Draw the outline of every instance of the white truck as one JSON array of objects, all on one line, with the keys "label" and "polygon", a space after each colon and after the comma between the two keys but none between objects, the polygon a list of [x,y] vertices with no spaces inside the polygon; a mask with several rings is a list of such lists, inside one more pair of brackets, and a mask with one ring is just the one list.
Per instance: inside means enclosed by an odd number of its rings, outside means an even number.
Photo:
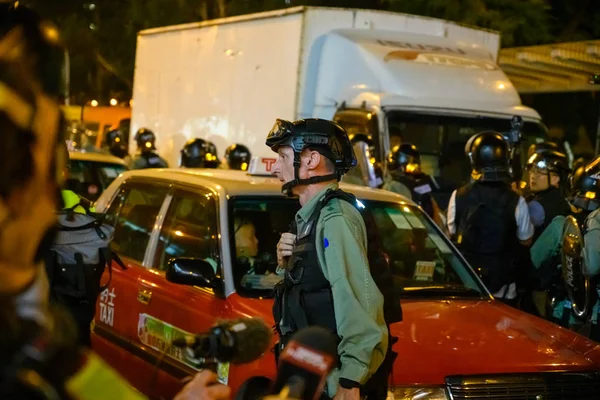
[{"label": "white truck", "polygon": [[468,177],[468,162],[464,154],[464,145],[471,135],[482,130],[509,131],[511,116],[520,115],[524,121],[525,146],[546,136],[546,131],[537,112],[524,106],[512,84],[496,63],[500,42],[498,33],[441,20],[383,11],[310,7],[296,7],[282,10],[141,31],[138,37],[134,82],[131,133],[144,126],[157,134],[157,148],[173,167],[178,165],[180,151],[187,140],[198,137],[213,141],[221,155],[229,144],[240,143],[249,147],[254,157],[274,156],[263,142],[276,118],[291,120],[310,117],[333,119],[346,128],[350,134],[363,133],[372,139],[370,161],[362,166],[379,162],[383,164],[390,149],[401,141],[416,144],[421,152],[425,169],[449,192]]}]

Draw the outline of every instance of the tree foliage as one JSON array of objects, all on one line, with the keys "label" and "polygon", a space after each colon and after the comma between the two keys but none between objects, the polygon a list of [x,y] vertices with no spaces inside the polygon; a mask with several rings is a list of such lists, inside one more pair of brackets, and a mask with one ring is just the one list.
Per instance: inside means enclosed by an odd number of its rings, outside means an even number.
[{"label": "tree foliage", "polygon": [[502,36],[502,44],[506,47],[596,38],[600,37],[600,1],[596,0],[303,0],[60,0],[23,0],[42,14],[54,20],[61,28],[63,39],[69,50],[71,69],[71,86],[76,102],[88,101],[94,97],[105,103],[113,96],[127,101],[131,96],[137,32],[150,28],[302,5],[380,9],[440,18],[499,31]]}]

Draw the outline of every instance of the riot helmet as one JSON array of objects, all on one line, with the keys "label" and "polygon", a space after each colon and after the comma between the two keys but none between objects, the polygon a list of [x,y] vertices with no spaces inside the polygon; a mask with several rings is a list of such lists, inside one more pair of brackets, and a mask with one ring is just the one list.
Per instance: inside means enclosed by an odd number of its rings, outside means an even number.
[{"label": "riot helmet", "polygon": [[111,154],[115,156],[120,158],[124,158],[127,154],[127,144],[125,143],[124,136],[119,129],[114,129],[106,133],[106,143],[109,150]]},{"label": "riot helmet", "polygon": [[562,152],[562,151],[559,145],[554,142],[548,141],[544,141],[546,142],[538,143],[531,144],[528,150],[527,159],[531,158],[534,154],[547,151],[553,151]]},{"label": "riot helmet", "polygon": [[411,174],[420,172],[420,167],[421,161],[420,154],[416,146],[409,143],[402,143],[402,144],[394,147],[388,156],[388,166],[392,174],[396,173],[405,174]]},{"label": "riot helmet", "polygon": [[188,168],[216,168],[218,165],[218,159],[216,153],[216,147],[212,143],[200,138],[194,138],[196,139],[191,139],[186,143],[181,151],[181,155],[180,166]]},{"label": "riot helmet", "polygon": [[206,147],[207,151],[205,156],[204,167],[205,168],[218,168],[220,164],[220,161],[217,154],[217,148],[215,144],[213,142],[207,141],[206,143]]},{"label": "riot helmet", "polygon": [[[335,122],[329,120],[309,118],[292,122],[284,120],[277,119],[266,139],[266,145],[270,147],[272,151],[277,152],[280,146],[290,146],[294,153],[294,179],[282,185],[282,193],[293,196],[292,189],[299,185],[308,185],[335,179],[339,181],[343,175],[358,163],[348,136],[345,130]],[[334,165],[334,171],[331,175],[317,176],[306,179],[300,179],[299,174],[301,159],[300,155],[304,149],[313,149],[329,159]]]},{"label": "riot helmet", "polygon": [[[533,154],[527,161],[527,170],[530,176],[529,175],[531,190],[534,192],[542,191],[553,186],[552,183],[552,173],[559,177],[559,188],[566,192],[567,177],[570,170],[567,156],[559,151],[550,149],[548,150],[541,150]],[[534,187],[541,184],[536,183],[535,175],[545,175],[547,182],[547,188],[543,185],[541,190]]]},{"label": "riot helmet", "polygon": [[573,172],[570,178],[572,201],[574,205],[587,211],[592,211],[598,208],[600,204],[600,156],[586,166],[581,166]]},{"label": "riot helmet", "polygon": [[156,138],[155,134],[151,130],[144,128],[140,128],[136,133],[134,138],[140,151],[144,152],[152,151],[156,150],[155,144]]},{"label": "riot helmet", "polygon": [[241,144],[234,144],[225,149],[225,159],[230,169],[246,171],[248,168],[251,158],[251,153],[249,149],[245,146]]},{"label": "riot helmet", "polygon": [[472,178],[477,181],[486,182],[498,182],[510,179],[509,156],[509,151],[508,144],[504,137],[499,133],[490,131],[486,131],[475,135],[468,140],[465,151],[470,160],[472,171]]}]

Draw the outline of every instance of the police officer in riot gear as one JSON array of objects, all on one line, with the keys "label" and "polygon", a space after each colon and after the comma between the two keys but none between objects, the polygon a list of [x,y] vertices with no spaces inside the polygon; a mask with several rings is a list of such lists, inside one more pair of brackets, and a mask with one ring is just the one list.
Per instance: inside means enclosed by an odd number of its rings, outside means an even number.
[{"label": "police officer in riot gear", "polygon": [[340,339],[338,348],[341,362],[339,368],[330,375],[327,386],[328,395],[359,400],[361,392],[371,398],[386,398],[388,373],[381,374],[383,378],[371,387],[369,381],[383,363],[388,347],[388,332],[383,315],[383,297],[370,274],[366,251],[367,238],[365,224],[356,206],[356,200],[350,195],[339,190],[338,182],[344,174],[356,165],[356,159],[349,139],[343,128],[331,121],[319,119],[306,119],[293,122],[278,120],[266,139],[266,144],[279,155],[272,172],[283,182],[282,191],[289,196],[298,196],[302,207],[296,215],[291,232],[283,234],[277,246],[278,268],[285,277],[282,283],[277,285],[273,311],[280,342],[277,348],[281,350],[294,332],[311,325],[320,325],[337,334]]},{"label": "police officer in riot gear", "polygon": [[461,252],[469,262],[474,267],[494,296],[509,303],[515,303],[517,295],[515,258],[514,254],[518,244],[530,245],[534,230],[531,224],[525,200],[511,189],[510,184],[509,151],[508,144],[501,134],[494,132],[484,132],[473,136],[468,142],[465,150],[471,162],[473,181],[453,192],[450,199],[447,218],[448,230]]},{"label": "police officer in riot gear", "polygon": [[155,143],[156,139],[155,135],[150,129],[142,128],[137,131],[134,139],[137,143],[138,151],[132,162],[132,169],[166,168],[168,168],[168,164],[156,151]]},{"label": "police officer in riot gear", "polygon": [[106,133],[106,142],[109,152],[114,156],[124,159],[128,156],[128,151],[126,142],[123,133],[118,129],[114,129]]},{"label": "police officer in riot gear", "polygon": [[[569,276],[569,283],[561,279],[551,294],[552,302],[549,301],[551,308],[550,319],[563,326],[579,331],[600,342],[600,330],[598,322],[600,302],[592,302],[587,315],[578,315],[578,311],[585,307],[586,300],[580,297],[578,299],[570,298],[574,292],[582,293],[586,291],[582,277],[591,280],[591,290],[588,294],[591,299],[598,299],[598,277],[600,273],[600,157],[588,164],[577,168],[569,178],[571,189],[570,195],[574,218],[560,215],[554,218],[531,248],[531,259],[536,270],[543,271],[544,275]],[[588,316],[591,323],[591,332],[581,331]],[[573,225],[579,228],[567,229]],[[561,267],[566,273],[559,272]],[[572,250],[576,253],[567,254]],[[574,246],[568,245],[574,241]],[[580,235],[573,233],[579,231]],[[568,290],[570,285],[573,290]]]},{"label": "police officer in riot gear", "polygon": [[234,144],[225,149],[225,163],[229,169],[247,171],[251,160],[251,153],[249,149],[245,145],[239,144]]},{"label": "police officer in riot gear", "polygon": [[[421,157],[417,147],[409,143],[404,143],[394,147],[388,157],[388,169],[393,180],[400,183],[409,189],[411,193],[411,198],[424,209],[426,213],[436,220],[436,223],[440,224],[439,215],[439,208],[432,195],[435,190],[439,189],[435,181],[428,175],[422,172],[421,167]],[[389,182],[383,189],[395,191]]]},{"label": "police officer in riot gear", "polygon": [[534,242],[557,215],[568,215],[571,211],[569,204],[566,199],[566,192],[567,178],[570,171],[567,158],[565,154],[556,150],[550,149],[538,149],[529,158],[527,162],[527,169],[529,181],[529,188],[533,194],[528,204],[531,218],[535,228]]},{"label": "police officer in riot gear", "polygon": [[220,164],[217,155],[216,146],[212,143],[200,138],[196,138],[188,141],[184,146],[181,151],[180,166],[187,168],[218,168]]}]

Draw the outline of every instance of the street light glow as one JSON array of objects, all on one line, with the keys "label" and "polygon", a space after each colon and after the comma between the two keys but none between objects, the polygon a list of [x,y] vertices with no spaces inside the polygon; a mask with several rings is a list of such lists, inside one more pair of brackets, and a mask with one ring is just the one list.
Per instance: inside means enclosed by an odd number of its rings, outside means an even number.
[{"label": "street light glow", "polygon": [[92,100],[91,102],[91,106],[93,107],[97,107],[99,104],[97,100]]},{"label": "street light glow", "polygon": [[113,98],[110,101],[111,106],[116,106],[118,103],[117,99]]}]

